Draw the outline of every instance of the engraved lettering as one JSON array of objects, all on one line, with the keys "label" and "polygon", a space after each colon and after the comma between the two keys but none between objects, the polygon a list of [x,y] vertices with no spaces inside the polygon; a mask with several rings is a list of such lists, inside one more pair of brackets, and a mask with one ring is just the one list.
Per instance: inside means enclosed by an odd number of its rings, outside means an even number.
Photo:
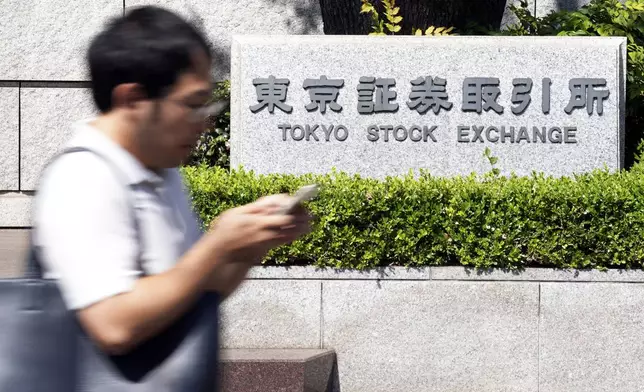
[{"label": "engraved lettering", "polygon": [[303,86],[304,89],[309,89],[309,93],[311,102],[307,105],[305,107],[309,112],[318,110],[319,108],[321,114],[325,114],[327,106],[328,105],[330,109],[336,112],[342,111],[342,106],[337,103],[340,88],[344,86],[344,79],[328,79],[324,74],[318,79],[305,79]]},{"label": "engraved lettering", "polygon": [[529,106],[531,102],[531,98],[530,94],[532,89],[533,83],[532,78],[518,78],[513,80],[512,104],[518,105],[511,108],[512,113],[516,115],[522,114]]},{"label": "engraved lettering", "polygon": [[562,133],[560,128],[556,127],[552,127],[548,132],[548,138],[551,143],[553,143],[558,144],[562,142]]},{"label": "engraved lettering", "polygon": [[470,128],[469,126],[458,126],[458,137],[457,139],[459,143],[469,143],[469,132],[468,132]]},{"label": "engraved lettering", "polygon": [[[341,125],[339,125],[335,128],[335,132],[334,135],[337,141],[345,141],[348,137],[348,130],[345,126]],[[341,130],[343,132],[343,136],[339,136]]]},{"label": "engraved lettering", "polygon": [[[421,134],[422,130],[421,128],[415,125],[411,127],[409,131],[409,136],[412,141],[417,142],[421,141],[423,139],[423,135]],[[414,135],[414,131],[416,131],[418,132],[418,136],[416,138]]]},{"label": "engraved lettering", "polygon": [[312,129],[310,125],[306,125],[306,140],[309,141],[310,141],[311,136],[316,141],[320,141],[315,133],[319,126],[320,125],[314,125]]},{"label": "engraved lettering", "polygon": [[571,114],[574,109],[582,108],[586,107],[588,115],[592,115],[594,111],[595,101],[597,106],[597,115],[603,115],[603,102],[611,95],[607,89],[598,90],[597,87],[606,87],[606,79],[580,78],[575,79],[571,79],[569,83],[569,89],[571,93],[571,97],[569,103],[564,110],[567,114]]},{"label": "engraved lettering", "polygon": [[550,96],[551,86],[552,82],[550,78],[544,78],[542,82],[542,112],[545,114],[549,114],[550,110]]},{"label": "engraved lettering", "polygon": [[[397,141],[401,142],[406,140],[408,135],[407,133],[407,129],[403,126],[396,126],[394,130],[394,137]],[[402,134],[399,132],[402,131]]]},{"label": "engraved lettering", "polygon": [[386,125],[384,126],[380,126],[380,129],[384,131],[384,140],[385,142],[389,142],[389,138],[390,132],[394,129],[393,125]]},{"label": "engraved lettering", "polygon": [[571,144],[577,144],[576,135],[577,128],[575,127],[564,127],[564,143]]},{"label": "engraved lettering", "polygon": [[250,109],[253,113],[257,113],[267,107],[269,112],[273,115],[275,107],[276,107],[286,113],[291,113],[293,109],[292,107],[284,103],[287,97],[288,86],[290,82],[289,79],[277,79],[272,75],[265,79],[259,78],[253,80],[253,84],[255,85],[258,104],[251,106]]},{"label": "engraved lettering", "polygon": [[519,133],[517,139],[517,143],[519,143],[523,140],[524,140],[528,143],[532,142],[531,141],[530,138],[528,134],[527,127],[523,126],[521,127],[520,128]]},{"label": "engraved lettering", "polygon": [[432,126],[430,129],[428,126],[424,126],[423,130],[423,134],[424,142],[427,142],[428,138],[432,138],[432,142],[437,142],[436,138],[434,137],[433,133],[437,128],[437,126]]},{"label": "engraved lettering", "polygon": [[542,143],[546,143],[546,137],[547,133],[546,131],[546,127],[544,127],[541,131],[538,126],[534,126],[533,129],[533,139],[536,143],[537,139],[541,140]]},{"label": "engraved lettering", "polygon": [[329,142],[330,140],[331,134],[333,131],[335,126],[331,125],[330,125],[328,129],[325,125],[321,125],[323,131],[325,135],[326,141]]},{"label": "engraved lettering", "polygon": [[[396,103],[391,103],[397,99],[397,92],[390,89],[396,85],[395,79],[389,78],[361,77],[357,89],[359,94],[358,103],[358,113],[363,114],[370,114],[384,112],[396,112],[400,106]],[[375,94],[375,103],[374,101]]]},{"label": "engraved lettering", "polygon": [[507,138],[509,137],[510,139],[510,143],[514,143],[515,141],[515,136],[514,127],[510,127],[510,132],[507,132],[505,126],[502,126],[500,131],[501,137],[501,143],[505,143]]},{"label": "engraved lettering", "polygon": [[[486,131],[486,136],[487,140],[491,142],[496,143],[499,141],[499,135],[498,130],[496,127],[490,126],[492,127],[488,127]],[[491,134],[493,131],[496,132],[496,136],[492,137]]]},{"label": "engraved lettering", "polygon": [[[293,140],[300,141],[304,139],[305,135],[305,131],[303,127],[299,125],[294,125],[291,130],[291,136]],[[298,130],[302,132],[296,136],[296,130]]]},{"label": "engraved lettering", "polygon": [[378,126],[374,125],[370,125],[367,130],[368,133],[367,138],[370,141],[374,142],[378,140],[379,138],[379,130]]},{"label": "engraved lettering", "polygon": [[482,133],[484,129],[484,126],[472,126],[472,130],[474,131],[474,136],[472,140],[472,142],[476,142],[478,139],[482,144],[484,141],[484,140],[482,136]]},{"label": "engraved lettering", "polygon": [[282,137],[283,141],[286,141],[287,139],[287,131],[290,130],[291,126],[290,124],[280,124],[279,126],[278,124],[278,129],[282,130]]},{"label": "engraved lettering", "polygon": [[446,80],[439,77],[434,78],[428,76],[424,78],[420,77],[411,81],[412,89],[407,104],[410,109],[415,110],[420,114],[425,114],[429,109],[433,109],[434,114],[438,114],[442,108],[447,111],[451,110],[453,103],[449,102],[446,90]]},{"label": "engraved lettering", "polygon": [[499,86],[500,82],[499,78],[465,78],[463,85],[463,95],[462,112],[475,112],[480,114],[483,110],[487,111],[492,110],[499,114],[503,114],[504,108],[498,104],[497,100],[501,93]]}]

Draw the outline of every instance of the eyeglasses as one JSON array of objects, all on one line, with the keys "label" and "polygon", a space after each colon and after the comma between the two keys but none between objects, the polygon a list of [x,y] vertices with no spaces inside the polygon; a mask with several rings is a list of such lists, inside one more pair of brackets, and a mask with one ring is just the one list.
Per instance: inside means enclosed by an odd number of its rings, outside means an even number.
[{"label": "eyeglasses", "polygon": [[221,114],[229,105],[229,101],[217,101],[195,109],[191,108],[192,111],[189,116],[190,121],[195,123],[200,122],[214,116]]},{"label": "eyeglasses", "polygon": [[216,101],[200,107],[196,108],[189,105],[184,102],[177,100],[169,100],[169,101],[180,105],[189,108],[191,111],[189,115],[189,121],[196,123],[203,121],[211,117],[219,115],[229,106],[229,101],[226,100]]}]

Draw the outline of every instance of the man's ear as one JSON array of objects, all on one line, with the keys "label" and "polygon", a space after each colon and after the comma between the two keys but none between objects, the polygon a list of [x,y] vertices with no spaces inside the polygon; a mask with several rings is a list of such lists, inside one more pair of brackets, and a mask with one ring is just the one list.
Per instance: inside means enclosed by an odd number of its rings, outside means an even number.
[{"label": "man's ear", "polygon": [[135,83],[128,83],[124,84],[121,84],[112,90],[112,98],[113,108],[118,108],[131,109],[135,108],[137,104],[141,103],[147,99],[147,96],[141,86]]}]

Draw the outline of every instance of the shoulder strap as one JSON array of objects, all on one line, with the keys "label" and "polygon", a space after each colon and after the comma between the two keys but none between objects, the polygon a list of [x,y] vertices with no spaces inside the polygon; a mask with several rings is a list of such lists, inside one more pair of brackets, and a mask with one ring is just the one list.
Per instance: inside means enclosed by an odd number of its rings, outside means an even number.
[{"label": "shoulder strap", "polygon": [[[130,187],[129,182],[122,170],[103,154],[93,149],[85,147],[72,147],[63,150],[52,157],[43,168],[41,173],[44,173],[47,167],[52,164],[55,160],[66,154],[80,152],[88,152],[92,153],[103,160],[112,170],[126,191],[126,196],[128,200],[130,215],[137,239],[139,245],[139,249],[136,262],[139,268],[143,271],[141,260],[142,249],[141,244],[141,234],[134,201]],[[42,266],[40,262],[39,253],[33,240],[33,233],[36,228],[35,224],[30,231],[29,245],[29,249],[26,266],[26,277],[32,279],[42,279],[43,275]]]}]

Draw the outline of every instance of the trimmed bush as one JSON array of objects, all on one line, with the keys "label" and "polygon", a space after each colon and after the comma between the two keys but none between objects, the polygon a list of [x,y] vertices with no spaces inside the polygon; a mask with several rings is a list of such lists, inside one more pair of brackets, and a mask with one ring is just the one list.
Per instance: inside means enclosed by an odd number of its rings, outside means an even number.
[{"label": "trimmed bush", "polygon": [[[184,165],[204,165],[222,167],[229,167],[230,143],[229,145],[230,133],[230,111],[229,109],[219,115],[209,118],[206,131],[202,134],[197,144],[191,153]],[[212,93],[211,101],[230,101],[230,81],[226,80],[218,83]]]},{"label": "trimmed bush", "polygon": [[633,170],[614,173],[599,170],[574,177],[554,178],[536,174],[531,177],[502,177],[496,175],[438,178],[426,173],[382,180],[367,179],[336,172],[325,175],[257,175],[247,171],[195,166],[182,168],[199,216],[207,224],[225,209],[250,202],[264,195],[294,191],[300,186],[314,182],[322,185],[320,196],[308,205],[317,220],[313,233],[298,241],[270,252],[266,264],[308,265],[360,269],[394,265],[405,266],[460,265],[484,268],[516,269],[531,266],[545,266],[567,268],[641,268],[644,256],[644,172],[638,164]]}]

